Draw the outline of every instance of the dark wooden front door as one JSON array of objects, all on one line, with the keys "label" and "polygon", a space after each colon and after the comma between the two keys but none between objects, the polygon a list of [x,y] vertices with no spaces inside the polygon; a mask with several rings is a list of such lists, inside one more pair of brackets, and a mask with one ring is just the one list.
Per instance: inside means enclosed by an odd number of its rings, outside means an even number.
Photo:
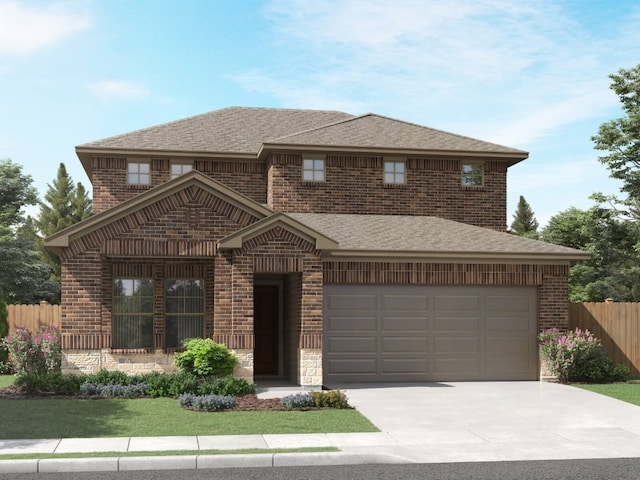
[{"label": "dark wooden front door", "polygon": [[255,338],[254,361],[254,375],[277,375],[279,363],[279,287],[276,285],[254,285],[254,330]]}]

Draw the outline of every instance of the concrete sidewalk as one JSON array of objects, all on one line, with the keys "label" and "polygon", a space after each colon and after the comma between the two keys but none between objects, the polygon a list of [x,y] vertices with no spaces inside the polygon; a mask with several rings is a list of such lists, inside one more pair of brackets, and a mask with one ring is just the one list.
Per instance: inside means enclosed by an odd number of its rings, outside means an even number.
[{"label": "concrete sidewalk", "polygon": [[[20,460],[0,460],[0,473],[15,473],[199,468],[256,467],[385,463],[494,461],[640,457],[640,407],[635,406],[573,387],[544,382],[463,382],[410,385],[340,385],[352,404],[382,431],[374,433],[226,436],[106,438],[96,439],[0,440],[0,454],[17,453],[67,453],[114,452],[114,457],[102,458]],[[269,453],[254,455],[201,455],[134,457],[118,457],[117,452],[146,452],[176,450],[286,449],[301,447],[337,447],[341,452],[317,453]],[[287,393],[278,389],[262,392],[260,396],[281,396]]]}]

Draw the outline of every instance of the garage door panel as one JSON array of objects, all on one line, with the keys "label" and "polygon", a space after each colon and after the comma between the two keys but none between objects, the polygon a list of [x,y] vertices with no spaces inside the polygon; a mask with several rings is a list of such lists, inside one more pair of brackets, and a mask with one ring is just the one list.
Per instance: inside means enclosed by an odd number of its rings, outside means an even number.
[{"label": "garage door panel", "polygon": [[428,298],[425,294],[415,295],[382,294],[381,297],[381,307],[383,311],[417,311],[415,310],[427,311],[429,304]]},{"label": "garage door panel", "polygon": [[426,331],[428,328],[428,317],[408,317],[386,316],[382,318],[382,331]]},{"label": "garage door panel", "polygon": [[413,354],[420,353],[426,356],[428,353],[428,337],[424,336],[405,337],[399,336],[388,337],[386,336],[382,338],[381,353],[396,353],[400,352]]},{"label": "garage door panel", "polygon": [[326,382],[462,381],[467,380],[535,380],[538,375],[538,353],[536,335],[538,330],[537,287],[473,286],[332,285],[325,285],[324,308],[323,375]]},{"label": "garage door panel", "polygon": [[480,307],[480,297],[475,295],[459,295],[453,296],[435,295],[435,311],[477,311]]},{"label": "garage door panel", "polygon": [[511,358],[515,357],[518,353],[522,352],[529,357],[531,340],[526,337],[515,338],[513,337],[491,337],[487,336],[485,341],[486,351],[487,355],[502,355]]},{"label": "garage door panel", "polygon": [[349,337],[332,337],[328,340],[330,344],[329,347],[331,352],[336,353],[367,353],[376,354],[377,350],[377,339],[375,336],[371,337],[347,336]]},{"label": "garage door panel", "polygon": [[331,310],[359,310],[357,311],[366,310],[370,310],[375,311],[377,308],[377,299],[376,295],[372,294],[346,295],[332,294],[328,296],[328,305]]},{"label": "garage door panel", "polygon": [[448,377],[443,377],[443,375],[469,376],[478,376],[480,373],[480,363],[478,359],[472,358],[436,358],[434,364],[435,365],[434,374],[438,376],[441,380]]},{"label": "garage door panel", "polygon": [[364,374],[375,375],[377,371],[376,359],[373,358],[369,359],[330,359],[328,363],[329,367],[329,372],[335,374]]},{"label": "garage door panel", "polygon": [[499,295],[501,296],[488,295],[486,298],[486,310],[489,312],[497,311],[498,312],[529,312],[532,307],[532,300],[530,296],[518,295]]},{"label": "garage door panel", "polygon": [[463,317],[454,317],[436,316],[434,319],[434,332],[455,331],[477,331],[481,329],[481,318],[477,316]]},{"label": "garage door panel", "polygon": [[434,353],[464,353],[462,354],[471,353],[476,353],[480,352],[481,341],[479,337],[434,337]]},{"label": "garage door panel", "polygon": [[382,374],[420,374],[428,371],[428,360],[425,358],[384,358],[382,361]]},{"label": "garage door panel", "polygon": [[361,331],[375,331],[377,324],[377,318],[373,317],[355,316],[351,317],[345,316],[331,316],[326,320],[328,329],[332,332],[341,332],[352,331],[356,332]]},{"label": "garage door panel", "polygon": [[512,332],[523,332],[525,333],[531,331],[531,325],[530,318],[526,317],[515,317],[514,316],[501,318],[491,317],[486,317],[486,331],[496,331],[503,332],[507,331]]}]

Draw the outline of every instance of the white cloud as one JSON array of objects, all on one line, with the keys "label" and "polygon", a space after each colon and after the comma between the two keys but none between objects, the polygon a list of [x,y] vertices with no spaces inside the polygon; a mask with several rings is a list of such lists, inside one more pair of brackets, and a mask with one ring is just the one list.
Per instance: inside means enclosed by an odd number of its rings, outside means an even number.
[{"label": "white cloud", "polygon": [[32,6],[24,2],[0,0],[0,55],[6,55],[17,56],[31,53],[49,46],[77,33],[91,28],[92,22],[89,15],[75,11],[74,4],[58,3],[47,6]]},{"label": "white cloud", "polygon": [[90,90],[101,97],[128,99],[140,99],[149,97],[149,92],[147,88],[134,82],[119,80],[106,80],[93,83],[88,86]]},{"label": "white cloud", "polygon": [[463,133],[515,146],[533,142],[566,125],[610,112],[618,101],[608,93],[608,74],[631,60],[633,49],[620,49],[620,43],[627,45],[640,42],[640,29],[630,28],[638,18],[608,28],[606,37],[590,25],[583,25],[571,9],[575,4],[552,1],[525,3],[508,0],[405,0],[329,0],[322,2],[309,2],[305,0],[274,0],[263,12],[271,22],[273,51],[276,61],[252,71],[236,73],[233,78],[248,89],[272,95],[288,107],[359,108],[351,113],[374,111],[439,128],[445,127]]}]

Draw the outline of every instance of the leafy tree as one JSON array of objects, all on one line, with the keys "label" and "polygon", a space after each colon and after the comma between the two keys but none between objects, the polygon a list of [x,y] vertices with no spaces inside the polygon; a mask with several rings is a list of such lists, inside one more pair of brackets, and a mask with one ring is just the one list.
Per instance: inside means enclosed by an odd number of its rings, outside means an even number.
[{"label": "leafy tree", "polygon": [[[89,217],[91,213],[91,201],[84,186],[79,182],[75,185],[68,174],[64,163],[60,163],[55,180],[50,184],[44,198],[45,202],[40,202],[40,212],[35,224],[42,236],[46,237]],[[53,272],[51,279],[55,282],[60,282],[60,260],[55,254],[44,248],[44,239],[38,239],[37,244],[43,258],[51,267]]]},{"label": "leafy tree", "polygon": [[14,163],[9,159],[0,160],[0,227],[4,227],[8,228],[20,224],[22,217],[22,207],[29,205],[34,205],[38,203],[37,190],[32,185],[33,180],[31,176],[22,174],[22,166]]},{"label": "leafy tree", "polygon": [[510,228],[510,233],[520,236],[531,238],[538,238],[538,231],[539,224],[535,217],[534,213],[529,204],[522,195],[520,196],[516,211],[513,216],[513,221]]},{"label": "leafy tree", "polygon": [[620,189],[628,195],[628,201],[640,202],[640,64],[630,69],[619,69],[617,73],[609,76],[612,81],[610,87],[617,95],[622,105],[625,116],[608,121],[600,126],[597,134],[591,138],[597,150],[608,151],[608,155],[599,157],[599,161],[607,166],[611,177],[622,180],[623,185]]},{"label": "leafy tree", "polygon": [[640,301],[640,263],[635,250],[636,246],[640,240],[640,228],[636,222],[619,219],[616,210],[597,205],[585,211],[572,207],[552,217],[541,233],[541,240],[591,252],[592,258],[571,267],[569,278],[569,298],[571,302],[602,301],[607,298],[613,298],[617,301]]}]

